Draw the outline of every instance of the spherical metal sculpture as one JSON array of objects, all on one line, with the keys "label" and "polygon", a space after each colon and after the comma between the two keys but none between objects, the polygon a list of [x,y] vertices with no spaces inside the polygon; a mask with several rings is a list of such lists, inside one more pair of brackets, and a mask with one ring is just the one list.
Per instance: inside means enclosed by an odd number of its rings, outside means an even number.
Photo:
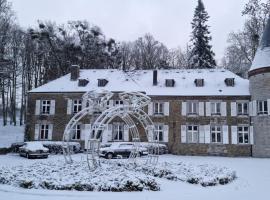
[{"label": "spherical metal sculpture", "polygon": [[65,128],[63,139],[63,150],[65,159],[67,163],[72,163],[71,152],[69,142],[72,137],[72,130],[83,117],[87,115],[92,115],[95,113],[101,113],[95,120],[90,129],[86,143],[86,149],[88,165],[90,170],[95,170],[99,165],[99,148],[103,137],[106,137],[105,129],[107,126],[114,118],[119,117],[124,121],[128,128],[133,142],[133,148],[128,160],[131,162],[135,162],[139,154],[140,140],[140,135],[135,122],[139,122],[145,130],[149,142],[148,149],[149,152],[145,164],[156,165],[158,161],[159,149],[157,138],[152,120],[143,109],[146,106],[151,103],[151,98],[142,93],[136,92],[127,92],[119,93],[118,96],[124,103],[120,105],[108,108],[108,102],[113,97],[113,93],[107,91],[99,92],[91,91],[83,94],[83,109],[75,115],[72,118]]}]

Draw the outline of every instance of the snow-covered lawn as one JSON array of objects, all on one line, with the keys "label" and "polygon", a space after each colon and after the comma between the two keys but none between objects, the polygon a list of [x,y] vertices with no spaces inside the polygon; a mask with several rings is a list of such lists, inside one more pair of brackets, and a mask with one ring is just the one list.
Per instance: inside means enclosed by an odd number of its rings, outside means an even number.
[{"label": "snow-covered lawn", "polygon": [[2,126],[0,123],[0,148],[6,148],[10,147],[12,143],[21,142],[25,141],[24,140],[24,126],[13,126],[7,125],[9,126]]},{"label": "snow-covered lawn", "polygon": [[[188,199],[238,199],[267,199],[270,182],[270,172],[269,168],[270,164],[270,159],[238,158],[206,157],[172,156],[174,155],[164,155],[160,157],[160,163],[166,162],[174,172],[177,165],[172,163],[181,163],[187,166],[192,166],[190,174],[194,174],[192,170],[198,171],[198,169],[202,169],[206,167],[208,169],[224,169],[223,166],[236,171],[237,179],[226,185],[219,185],[211,187],[203,187],[198,184],[196,185],[181,181],[174,181],[163,178],[157,179],[157,182],[160,186],[160,191],[126,192],[117,193],[107,192],[90,192],[68,191],[58,191],[38,189],[24,189],[8,185],[0,185],[0,193],[1,199],[6,199],[10,200],[15,199],[25,199],[29,200],[34,199],[79,199],[97,199],[101,200],[106,199],[127,199],[131,200],[136,199]],[[38,166],[40,162],[45,162],[49,167],[50,163],[58,163],[57,166],[64,160],[61,155],[50,156],[48,160],[27,160],[14,154],[0,156],[0,167],[14,167],[23,166],[31,172],[31,168],[26,166]],[[79,161],[85,157],[82,153],[75,156],[75,160]],[[82,171],[82,174],[89,172]],[[36,173],[35,168],[32,173]],[[52,175],[48,175],[46,178],[50,177]],[[216,168],[216,166],[220,166],[220,168]],[[81,172],[77,170],[73,172]]]}]

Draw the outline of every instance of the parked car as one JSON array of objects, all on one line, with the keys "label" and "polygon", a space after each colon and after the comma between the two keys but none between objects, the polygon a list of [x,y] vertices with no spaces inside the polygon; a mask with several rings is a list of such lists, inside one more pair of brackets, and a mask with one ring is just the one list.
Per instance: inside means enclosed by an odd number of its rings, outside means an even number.
[{"label": "parked car", "polygon": [[[113,143],[104,145],[107,147],[100,148],[100,151],[99,156],[102,157],[109,159],[121,157],[129,157],[131,152],[134,151],[134,144],[130,142],[117,142]],[[142,147],[138,147],[139,155],[139,156],[143,156],[148,155],[148,151],[147,148]]]},{"label": "parked car", "polygon": [[26,142],[22,145],[24,146],[19,147],[19,155],[25,157],[29,159],[30,158],[48,158],[49,153],[49,149],[43,146],[44,145],[40,142]]}]

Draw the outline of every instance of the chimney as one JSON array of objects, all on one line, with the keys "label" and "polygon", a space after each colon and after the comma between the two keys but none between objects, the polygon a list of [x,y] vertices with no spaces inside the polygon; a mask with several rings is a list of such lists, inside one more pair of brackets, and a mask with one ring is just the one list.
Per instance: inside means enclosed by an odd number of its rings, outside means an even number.
[{"label": "chimney", "polygon": [[72,65],[70,70],[71,72],[70,80],[73,81],[79,80],[78,79],[80,75],[80,67],[77,65]]},{"label": "chimney", "polygon": [[153,73],[153,85],[156,86],[158,82],[157,80],[157,76],[158,74],[157,70],[154,70]]}]

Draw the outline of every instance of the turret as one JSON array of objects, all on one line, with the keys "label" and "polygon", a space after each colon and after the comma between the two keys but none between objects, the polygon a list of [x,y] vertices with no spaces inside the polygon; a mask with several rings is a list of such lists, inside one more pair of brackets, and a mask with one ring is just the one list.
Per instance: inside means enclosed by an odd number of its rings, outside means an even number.
[{"label": "turret", "polygon": [[269,18],[258,48],[251,68],[248,73],[250,82],[251,106],[250,105],[251,119],[251,128],[253,128],[254,136],[254,144],[252,150],[252,155],[255,157],[270,157],[270,18]]}]

